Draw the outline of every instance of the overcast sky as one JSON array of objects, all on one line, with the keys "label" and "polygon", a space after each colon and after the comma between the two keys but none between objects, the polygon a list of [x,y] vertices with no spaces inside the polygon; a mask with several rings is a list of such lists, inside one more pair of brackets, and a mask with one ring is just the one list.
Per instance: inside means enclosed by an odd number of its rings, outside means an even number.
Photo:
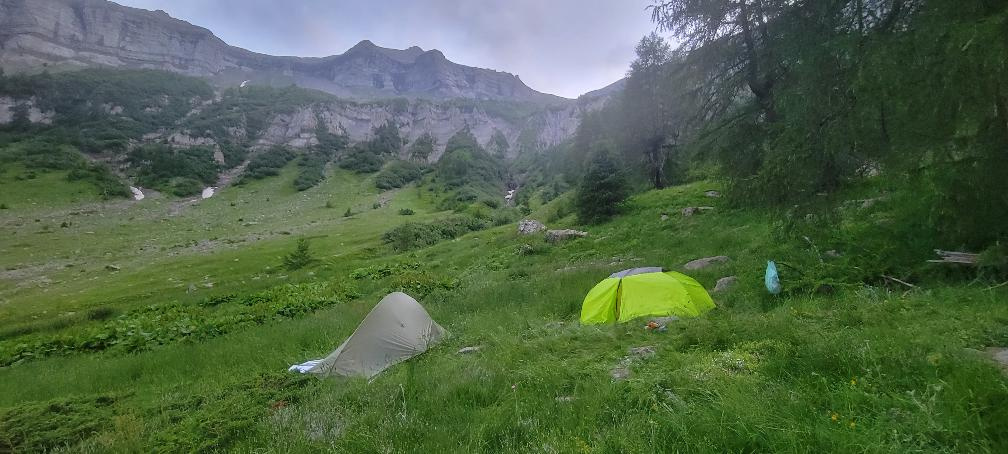
[{"label": "overcast sky", "polygon": [[416,45],[426,50],[439,49],[453,62],[518,74],[526,84],[539,91],[570,97],[608,85],[622,77],[634,55],[634,46],[641,37],[653,30],[646,8],[649,0],[287,0],[114,0],[118,3],[152,10],[161,8],[172,16],[209,29],[229,44],[271,55],[322,56],[339,54],[363,39],[368,39],[380,46],[400,49]]}]

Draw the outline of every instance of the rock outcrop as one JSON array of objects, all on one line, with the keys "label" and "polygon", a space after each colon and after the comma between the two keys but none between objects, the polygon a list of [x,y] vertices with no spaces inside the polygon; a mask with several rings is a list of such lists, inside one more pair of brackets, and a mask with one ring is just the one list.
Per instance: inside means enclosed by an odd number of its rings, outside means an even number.
[{"label": "rock outcrop", "polygon": [[[512,157],[522,150],[543,150],[562,142],[575,134],[583,110],[574,104],[562,109],[545,109],[522,119],[491,113],[479,106],[464,107],[454,103],[441,103],[424,100],[413,100],[394,107],[382,102],[336,102],[322,105],[304,106],[290,113],[274,116],[258,141],[259,146],[282,145],[301,147],[317,143],[316,128],[320,126],[334,134],[345,134],[354,142],[369,139],[375,127],[390,121],[398,125],[400,134],[410,144],[427,132],[435,138],[435,153],[428,158],[432,161],[439,159],[449,139],[459,131],[467,127],[481,145],[488,147],[492,146],[494,134],[499,132],[506,140],[507,150],[499,150],[505,156]],[[404,153],[408,150],[408,146],[403,148]]]},{"label": "rock outcrop", "polygon": [[697,270],[706,268],[715,265],[726,263],[730,261],[730,258],[726,256],[714,256],[712,257],[707,257],[693,260],[685,264],[684,268],[688,270]]},{"label": "rock outcrop", "polygon": [[518,224],[518,232],[525,235],[534,234],[546,230],[547,228],[544,224],[537,220],[531,219],[522,219]]},{"label": "rock outcrop", "polygon": [[579,231],[570,229],[565,229],[561,230],[548,230],[545,238],[548,243],[557,243],[571,239],[587,237],[588,233],[583,231]]}]

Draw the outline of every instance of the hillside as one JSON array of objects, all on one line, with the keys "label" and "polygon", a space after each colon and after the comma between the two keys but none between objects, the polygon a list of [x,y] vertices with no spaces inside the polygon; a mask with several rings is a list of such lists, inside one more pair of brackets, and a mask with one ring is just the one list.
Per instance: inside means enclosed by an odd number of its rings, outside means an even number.
[{"label": "hillside", "polygon": [[566,99],[538,92],[525,85],[517,76],[488,69],[469,67],[451,62],[438,50],[424,51],[418,47],[401,50],[382,48],[365,39],[342,54],[320,58],[282,57],[261,54],[228,45],[208,30],[171,17],[163,11],[150,11],[122,6],[106,0],[1,0],[0,5],[0,66],[8,71],[91,66],[156,69],[209,78],[221,84],[234,86],[247,79],[261,85],[287,86],[291,84],[327,92],[341,97],[368,100],[398,97],[449,99],[499,100],[553,104],[570,103]]},{"label": "hillside", "polygon": [[[94,173],[107,173],[104,166],[120,176],[123,182],[136,187],[164,190],[164,186],[146,181],[141,174],[154,172],[165,179],[184,177],[192,185],[222,186],[241,174],[254,156],[274,153],[279,149],[294,150],[300,155],[317,156],[317,168],[347,158],[351,147],[373,141],[379,128],[392,126],[398,141],[377,151],[379,162],[400,159],[435,163],[441,158],[452,138],[461,133],[471,134],[477,145],[502,158],[511,160],[523,153],[535,154],[562,143],[574,134],[583,111],[599,107],[598,101],[585,106],[545,107],[519,102],[459,99],[440,101],[401,98],[363,102],[345,100],[320,92],[296,87],[278,88],[256,85],[219,91],[202,79],[153,70],[88,69],[52,74],[0,76],[0,152],[8,162],[21,162],[29,167],[65,169],[90,165]],[[47,156],[32,159],[31,154],[50,155],[57,146],[59,159]],[[417,156],[416,148],[430,148]],[[151,153],[164,159],[151,159]]]},{"label": "hillside", "polygon": [[[1006,378],[982,351],[1006,343],[1004,289],[974,285],[908,289],[900,285],[838,288],[832,293],[767,296],[761,286],[764,258],[776,258],[800,266],[813,250],[772,244],[769,216],[730,209],[702,194],[714,185],[702,183],[634,196],[622,218],[590,229],[590,237],[552,246],[538,236],[518,236],[513,224],[402,253],[391,251],[373,226],[389,228],[413,218],[395,214],[399,208],[412,208],[420,222],[441,218],[414,188],[394,193],[389,207],[370,209],[376,195],[365,180],[342,174],[302,194],[283,188],[290,171],[278,179],[230,190],[172,216],[172,203],[121,203],[99,209],[52,210],[43,206],[4,214],[2,248],[6,264],[0,360],[14,365],[0,369],[0,442],[5,450],[35,450],[65,446],[75,451],[184,450],[440,450],[460,448],[470,452],[569,451],[793,451],[799,447],[838,450],[998,452],[1004,447]],[[730,263],[691,273],[710,289],[721,276],[737,275],[737,286],[714,296],[719,307],[703,318],[673,322],[667,332],[649,332],[640,324],[594,327],[577,326],[581,299],[594,283],[614,270],[650,264],[679,270],[689,259],[718,254],[730,255]],[[383,293],[399,289],[414,294],[453,337],[417,359],[387,370],[373,382],[319,380],[285,372],[288,365],[325,354],[341,342]],[[292,272],[277,268],[297,236],[308,237],[318,263]],[[532,214],[555,228],[573,224],[555,202]],[[661,218],[670,208],[713,203],[716,211],[701,216]],[[324,207],[325,200],[338,198],[364,211],[348,219]],[[32,265],[38,258],[73,250],[63,260]],[[612,379],[620,363],[628,363],[629,379]],[[627,350],[646,346],[655,352],[638,357]],[[877,216],[890,208],[882,207],[851,216]],[[477,353],[459,355],[456,349],[481,346]],[[785,284],[798,276],[784,269]]]}]

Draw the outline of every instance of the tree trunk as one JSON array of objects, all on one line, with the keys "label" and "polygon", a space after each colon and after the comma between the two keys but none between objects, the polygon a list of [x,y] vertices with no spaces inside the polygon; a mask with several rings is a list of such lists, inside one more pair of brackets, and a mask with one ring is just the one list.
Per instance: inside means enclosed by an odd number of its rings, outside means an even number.
[{"label": "tree trunk", "polygon": [[773,122],[778,118],[773,105],[772,92],[772,80],[769,76],[761,80],[759,73],[759,55],[750,17],[751,11],[749,6],[743,1],[739,18],[742,29],[742,36],[746,54],[746,78],[748,86],[755,97],[760,107],[764,112],[767,122]]}]

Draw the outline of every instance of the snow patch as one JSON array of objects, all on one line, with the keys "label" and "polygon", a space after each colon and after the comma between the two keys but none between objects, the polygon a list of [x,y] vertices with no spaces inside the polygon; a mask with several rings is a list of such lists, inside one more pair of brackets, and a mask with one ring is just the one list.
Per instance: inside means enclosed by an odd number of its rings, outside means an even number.
[{"label": "snow patch", "polygon": [[202,192],[202,196],[201,194],[202,199],[208,199],[212,197],[215,193],[216,187],[206,187]]}]

